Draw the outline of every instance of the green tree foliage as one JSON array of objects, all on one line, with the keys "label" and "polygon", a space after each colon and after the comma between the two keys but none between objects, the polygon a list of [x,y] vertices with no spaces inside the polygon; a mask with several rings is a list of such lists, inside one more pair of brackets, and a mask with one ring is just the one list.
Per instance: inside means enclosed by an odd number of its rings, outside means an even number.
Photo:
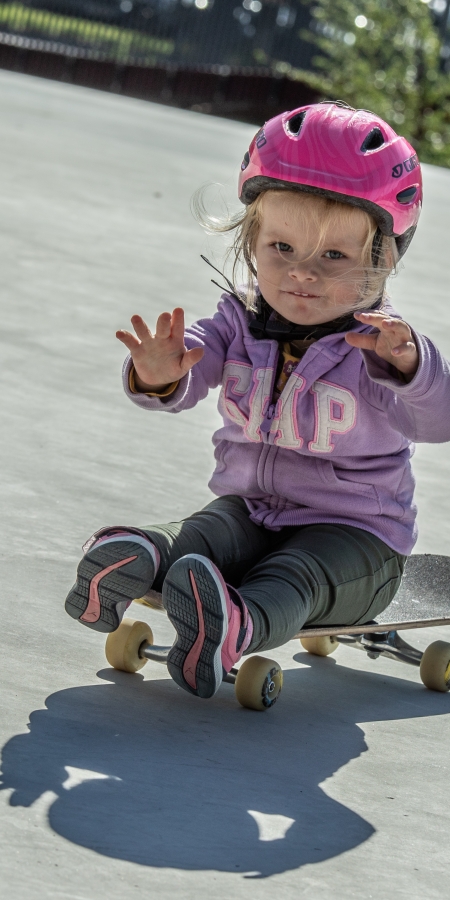
[{"label": "green tree foliage", "polygon": [[300,78],[316,88],[328,99],[341,99],[355,107],[373,110],[407,138],[417,150],[422,161],[450,167],[450,75],[440,70],[440,38],[425,0],[317,0],[311,9],[313,28],[300,36],[313,41],[319,53],[313,58],[314,72],[291,71],[290,76]]}]

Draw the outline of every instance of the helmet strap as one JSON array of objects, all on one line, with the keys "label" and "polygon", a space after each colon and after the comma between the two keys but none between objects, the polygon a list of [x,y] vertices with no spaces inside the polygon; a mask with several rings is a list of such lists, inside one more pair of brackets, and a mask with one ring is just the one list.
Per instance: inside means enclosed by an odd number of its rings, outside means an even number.
[{"label": "helmet strap", "polygon": [[380,262],[381,256],[381,252],[383,240],[383,234],[378,226],[373,238],[371,254],[372,256],[372,263],[374,268],[377,268]]},{"label": "helmet strap", "polygon": [[[250,314],[249,329],[252,336],[258,339],[264,339],[275,340],[279,342],[286,342],[309,339],[318,340],[326,336],[349,331],[359,325],[353,313],[348,313],[328,322],[316,325],[303,325],[290,322],[272,309],[263,296],[258,294],[259,308],[257,313]],[[370,309],[378,309],[382,302],[382,296],[376,300]]]}]

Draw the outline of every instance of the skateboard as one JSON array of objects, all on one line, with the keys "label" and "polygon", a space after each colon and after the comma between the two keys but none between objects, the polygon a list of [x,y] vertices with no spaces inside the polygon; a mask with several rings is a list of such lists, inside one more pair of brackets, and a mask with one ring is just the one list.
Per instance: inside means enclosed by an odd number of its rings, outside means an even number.
[{"label": "skateboard", "polygon": [[[306,651],[317,656],[328,656],[342,644],[364,651],[371,660],[382,656],[419,667],[421,680],[427,688],[443,692],[450,691],[450,643],[440,640],[431,643],[423,653],[409,644],[397,632],[433,626],[450,625],[450,557],[424,554],[412,556],[408,559],[400,588],[395,597],[377,620],[355,625],[316,626],[302,629],[296,636]],[[244,707],[256,710],[267,710],[277,701],[283,684],[283,671],[275,660],[254,655],[246,658],[238,669],[233,668],[224,678],[225,682],[234,684],[237,701]],[[142,668],[149,659],[166,665],[170,647],[154,645],[152,629],[147,623],[125,618],[117,630],[108,635],[105,650],[107,659],[111,666],[122,671],[135,672]],[[164,611],[161,594],[151,590],[145,596],[135,601],[153,609]]]}]

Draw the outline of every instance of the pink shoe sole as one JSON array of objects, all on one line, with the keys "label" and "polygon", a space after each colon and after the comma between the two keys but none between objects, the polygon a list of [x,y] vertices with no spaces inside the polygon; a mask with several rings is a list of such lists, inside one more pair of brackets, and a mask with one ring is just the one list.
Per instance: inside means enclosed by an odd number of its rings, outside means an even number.
[{"label": "pink shoe sole", "polygon": [[153,583],[159,563],[159,555],[152,543],[139,535],[129,534],[101,540],[88,551],[78,566],[76,583],[67,596],[65,608],[69,615],[92,629],[102,632],[110,632],[117,629],[125,611],[133,599],[143,596]]},{"label": "pink shoe sole", "polygon": [[168,671],[175,682],[185,690],[204,699],[212,697],[218,691],[224,675],[221,657],[221,652],[228,628],[227,603],[227,589],[220,573],[211,561],[195,554],[191,554],[172,564],[163,586],[163,602],[169,618],[177,632],[177,639],[168,656]]}]

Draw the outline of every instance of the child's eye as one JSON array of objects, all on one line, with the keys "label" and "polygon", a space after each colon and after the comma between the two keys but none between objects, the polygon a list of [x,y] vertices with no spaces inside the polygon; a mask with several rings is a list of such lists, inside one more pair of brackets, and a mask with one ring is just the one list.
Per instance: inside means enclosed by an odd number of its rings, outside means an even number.
[{"label": "child's eye", "polygon": [[335,260],[342,258],[344,258],[344,254],[339,251],[335,250],[330,250],[325,252],[325,257]]},{"label": "child's eye", "polygon": [[283,252],[289,252],[293,250],[292,246],[285,242],[275,242],[274,246],[278,251]]}]

